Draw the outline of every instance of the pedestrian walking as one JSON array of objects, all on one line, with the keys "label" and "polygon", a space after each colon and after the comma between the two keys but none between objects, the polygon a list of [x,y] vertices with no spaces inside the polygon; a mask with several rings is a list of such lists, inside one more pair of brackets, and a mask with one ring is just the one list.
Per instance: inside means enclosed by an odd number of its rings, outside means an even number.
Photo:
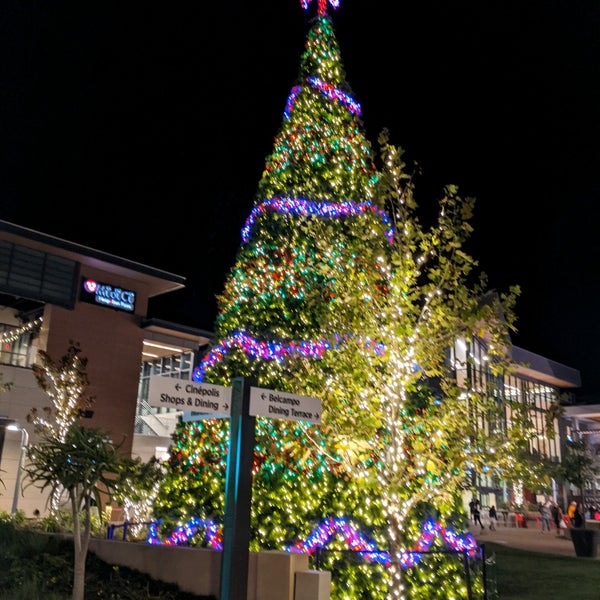
[{"label": "pedestrian walking", "polygon": [[491,505],[489,509],[489,527],[491,531],[492,531],[496,530],[497,518],[497,514],[496,509],[494,505]]},{"label": "pedestrian walking", "polygon": [[571,501],[567,510],[567,514],[569,518],[572,521],[573,520],[577,504],[577,502],[575,501]]},{"label": "pedestrian walking", "polygon": [[572,520],[571,518],[572,524],[572,526],[576,528],[582,527],[584,523],[584,518],[582,512],[580,511],[579,504],[575,502],[575,505]]},{"label": "pedestrian walking", "polygon": [[476,500],[476,501],[473,508],[473,520],[474,524],[479,524],[481,528],[482,533],[483,532],[485,528],[481,520],[481,516],[480,505],[478,500]]},{"label": "pedestrian walking", "polygon": [[475,497],[472,497],[472,498],[469,503],[470,517],[473,521],[474,517],[474,514],[476,505],[478,502]]},{"label": "pedestrian walking", "polygon": [[554,523],[557,530],[557,537],[565,537],[561,531],[562,529],[566,528],[564,521],[564,515],[562,510],[560,506],[556,502],[552,502],[551,511],[552,519]]},{"label": "pedestrian walking", "polygon": [[541,524],[541,532],[547,531],[549,534],[551,531],[551,505],[549,500],[547,500],[542,504],[540,504]]}]

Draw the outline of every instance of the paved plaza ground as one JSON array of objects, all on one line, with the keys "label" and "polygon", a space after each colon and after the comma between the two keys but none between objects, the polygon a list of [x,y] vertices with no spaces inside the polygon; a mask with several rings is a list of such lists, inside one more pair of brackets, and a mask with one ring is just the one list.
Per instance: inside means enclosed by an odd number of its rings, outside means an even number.
[{"label": "paved plaza ground", "polygon": [[560,530],[560,536],[557,536],[557,530],[553,529],[549,532],[542,532],[539,527],[529,527],[525,528],[500,525],[493,532],[486,527],[482,532],[480,526],[471,526],[470,530],[478,543],[491,542],[525,550],[567,556],[576,556],[573,544],[568,531]]}]

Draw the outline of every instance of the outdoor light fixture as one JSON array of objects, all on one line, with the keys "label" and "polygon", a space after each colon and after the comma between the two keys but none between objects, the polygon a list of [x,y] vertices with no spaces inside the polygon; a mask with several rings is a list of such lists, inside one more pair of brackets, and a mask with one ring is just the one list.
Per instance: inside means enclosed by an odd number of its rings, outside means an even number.
[{"label": "outdoor light fixture", "polygon": [[143,344],[150,347],[155,348],[166,350],[174,352],[182,352],[182,348],[180,347],[176,347],[149,341],[143,340]]},{"label": "outdoor light fixture", "polygon": [[14,490],[11,514],[15,514],[17,511],[18,502],[23,466],[24,457],[29,443],[29,435],[25,428],[21,427],[13,421],[13,422],[6,427],[7,430],[16,431],[20,431],[21,433],[20,449]]}]

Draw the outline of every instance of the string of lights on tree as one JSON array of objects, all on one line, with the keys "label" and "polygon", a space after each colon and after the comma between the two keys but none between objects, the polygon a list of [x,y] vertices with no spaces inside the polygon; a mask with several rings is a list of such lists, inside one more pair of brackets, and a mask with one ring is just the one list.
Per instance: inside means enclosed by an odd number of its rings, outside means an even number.
[{"label": "string of lights on tree", "polygon": [[[360,532],[358,528],[345,518],[326,518],[304,541],[299,541],[286,548],[286,552],[312,555],[318,550],[325,549],[329,541],[339,534],[357,557],[367,562],[374,562],[387,566],[392,562],[388,551],[379,550],[374,542]],[[438,522],[428,520],[423,525],[420,538],[412,548],[403,552],[399,560],[401,568],[406,569],[415,567],[432,547],[435,540],[440,537],[453,552],[464,554],[471,558],[476,557],[480,549],[472,534],[460,535]],[[149,524],[146,543],[153,545],[185,545],[192,538],[203,532],[202,542],[209,548],[222,551],[222,527],[210,519],[193,518],[186,524],[178,527],[161,541],[159,532],[161,521]]]},{"label": "string of lights on tree", "polygon": [[304,199],[282,198],[266,200],[253,208],[242,229],[242,240],[248,243],[253,225],[259,216],[270,210],[284,214],[333,218],[342,218],[364,214],[369,211],[374,212],[386,226],[385,234],[389,242],[393,242],[394,233],[390,223],[389,217],[385,211],[380,209],[369,202],[356,203],[348,201],[344,202],[314,202]]},{"label": "string of lights on tree", "polygon": [[15,329],[5,331],[0,334],[0,342],[5,343],[10,343],[14,342],[18,339],[25,334],[31,333],[39,329],[43,321],[43,317],[40,317],[23,325]]},{"label": "string of lights on tree", "polygon": [[[384,361],[384,345],[364,333],[379,330],[375,299],[386,294],[386,263],[395,230],[375,194],[379,175],[374,164],[372,148],[360,120],[361,109],[347,83],[328,8],[338,9],[339,0],[301,0],[302,9],[317,5],[301,60],[299,77],[285,104],[282,123],[258,185],[254,206],[242,230],[242,243],[218,301],[219,309],[212,344],[193,376],[194,380],[230,386],[232,378],[253,376],[261,387],[323,397],[323,425],[257,417],[253,477],[250,551],[269,549],[314,552],[319,544],[328,549],[322,567],[333,571],[331,600],[354,599],[384,600],[388,591],[389,556],[374,551],[386,547],[388,526],[381,504],[382,491],[375,477],[364,477],[374,460],[367,449],[360,465],[345,459],[352,444],[354,414],[367,417],[380,400],[364,373]],[[173,436],[167,472],[154,509],[164,531],[171,530],[164,543],[220,544],[215,523],[224,517],[224,487],[229,434],[229,420],[208,419],[178,424]],[[445,544],[454,552],[471,552],[473,541],[456,535],[440,518],[432,521],[424,517],[407,536],[403,566],[410,572],[424,553]],[[459,587],[456,582],[462,568],[460,558],[453,562],[435,556],[418,570],[419,589],[433,599]],[[335,553],[349,548],[375,561],[338,560]],[[160,543],[157,529],[152,530],[151,543]],[[346,426],[350,433],[333,437]],[[305,540],[293,549],[290,540]]]},{"label": "string of lights on tree", "polygon": [[[194,371],[193,377],[194,381],[203,382],[206,371],[222,360],[231,348],[241,348],[245,354],[249,357],[267,361],[277,361],[281,363],[287,358],[295,356],[317,359],[322,358],[325,352],[333,347],[337,347],[351,336],[334,335],[334,344],[328,340],[293,342],[287,344],[280,342],[267,342],[258,340],[243,332],[235,332],[232,336],[222,341],[209,352]],[[382,357],[385,351],[384,344],[373,340],[359,338],[360,344]]]}]

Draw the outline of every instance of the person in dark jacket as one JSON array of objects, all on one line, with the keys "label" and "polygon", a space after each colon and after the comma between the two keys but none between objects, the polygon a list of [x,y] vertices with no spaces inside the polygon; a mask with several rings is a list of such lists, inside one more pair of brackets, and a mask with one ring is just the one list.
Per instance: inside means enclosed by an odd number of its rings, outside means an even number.
[{"label": "person in dark jacket", "polygon": [[479,499],[478,501],[477,499],[473,508],[473,523],[475,524],[479,524],[481,528],[482,532],[485,528],[481,520],[481,515]]},{"label": "person in dark jacket", "polygon": [[583,519],[583,515],[581,511],[580,510],[580,504],[576,502],[575,507],[573,514],[572,521],[573,528],[574,526],[575,528],[582,527],[584,522]]},{"label": "person in dark jacket", "polygon": [[565,528],[564,517],[563,512],[561,508],[556,502],[552,502],[551,509],[552,518],[554,523],[557,530],[557,536],[561,536],[561,529]]}]

